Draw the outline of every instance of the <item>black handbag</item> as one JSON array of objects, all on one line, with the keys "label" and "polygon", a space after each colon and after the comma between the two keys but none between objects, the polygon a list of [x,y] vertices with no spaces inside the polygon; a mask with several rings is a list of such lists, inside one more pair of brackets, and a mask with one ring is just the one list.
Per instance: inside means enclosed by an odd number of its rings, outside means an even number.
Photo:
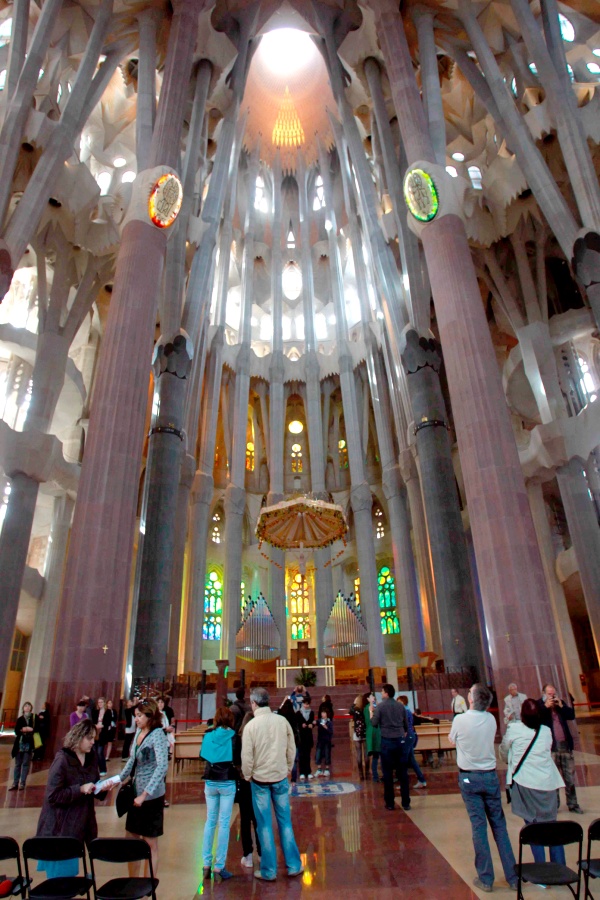
[{"label": "black handbag", "polygon": [[[540,729],[538,728],[535,733],[534,736],[529,744],[512,774],[512,778],[514,781],[514,776],[516,775],[523,764],[538,736]],[[506,785],[505,789],[507,805],[511,803],[511,785]]]},{"label": "black handbag", "polygon": [[133,807],[136,796],[134,782],[134,777],[137,760],[133,764],[130,780],[126,784],[122,784],[116,797],[115,805],[118,817],[121,818],[130,811]]}]

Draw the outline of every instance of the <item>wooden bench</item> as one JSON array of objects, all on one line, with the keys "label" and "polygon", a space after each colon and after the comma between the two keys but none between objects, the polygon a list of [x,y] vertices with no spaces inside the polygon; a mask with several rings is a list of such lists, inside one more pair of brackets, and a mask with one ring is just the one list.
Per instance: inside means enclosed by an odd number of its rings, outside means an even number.
[{"label": "wooden bench", "polygon": [[432,752],[448,752],[450,753],[456,749],[450,742],[448,738],[451,728],[451,722],[440,722],[439,726],[431,724],[425,725],[415,726],[415,731],[419,738],[416,751],[425,753]]}]

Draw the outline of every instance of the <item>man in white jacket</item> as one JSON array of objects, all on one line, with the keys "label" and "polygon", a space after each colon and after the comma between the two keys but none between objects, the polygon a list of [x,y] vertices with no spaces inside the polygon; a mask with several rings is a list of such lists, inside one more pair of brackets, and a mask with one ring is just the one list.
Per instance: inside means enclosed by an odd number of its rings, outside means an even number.
[{"label": "man in white jacket", "polygon": [[262,851],[260,870],[253,872],[256,878],[267,881],[275,881],[277,872],[276,851],[272,823],[271,803],[274,808],[280,839],[289,877],[297,876],[304,871],[292,828],[288,776],[295,762],[296,748],[292,727],[284,717],[273,713],[269,707],[269,693],[263,688],[254,688],[249,696],[254,717],[244,728],[242,739],[242,772],[245,779],[251,782],[253,804]]}]

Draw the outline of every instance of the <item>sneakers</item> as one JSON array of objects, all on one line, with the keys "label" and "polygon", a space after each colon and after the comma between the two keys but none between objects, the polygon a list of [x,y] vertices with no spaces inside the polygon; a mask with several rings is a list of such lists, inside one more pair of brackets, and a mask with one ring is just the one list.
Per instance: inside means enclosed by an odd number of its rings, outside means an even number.
[{"label": "sneakers", "polygon": [[299,778],[300,782],[304,782],[306,780],[306,776],[301,774]]},{"label": "sneakers", "polygon": [[253,854],[251,853],[246,856],[241,857],[241,865],[245,867],[252,868],[253,868]]},{"label": "sneakers", "polygon": [[293,878],[291,877],[296,877],[304,872],[304,867],[302,866],[296,871],[287,873],[288,877]]},{"label": "sneakers", "polygon": [[25,784],[20,784],[18,789],[20,790],[18,791],[24,791],[25,789]]},{"label": "sneakers", "polygon": [[315,778],[315,775],[311,773],[311,774],[308,775],[308,779],[311,780]]},{"label": "sneakers", "polygon": [[254,873],[254,877],[259,880],[267,881],[272,882],[276,881],[276,876],[269,878],[263,875],[260,870],[255,870]]},{"label": "sneakers", "polygon": [[323,771],[319,768],[318,768],[315,773],[315,777],[318,777],[323,775]]},{"label": "sneakers", "polygon": [[416,785],[415,784],[415,789],[419,789],[426,788],[427,784],[428,783],[424,782],[418,781]]},{"label": "sneakers", "polygon": [[330,775],[330,770],[328,769],[326,769],[323,774],[324,774],[325,777],[329,777]]},{"label": "sneakers", "polygon": [[493,892],[493,886],[490,884],[488,885],[484,883],[477,877],[473,880],[473,885],[480,890],[484,892],[489,893]]}]

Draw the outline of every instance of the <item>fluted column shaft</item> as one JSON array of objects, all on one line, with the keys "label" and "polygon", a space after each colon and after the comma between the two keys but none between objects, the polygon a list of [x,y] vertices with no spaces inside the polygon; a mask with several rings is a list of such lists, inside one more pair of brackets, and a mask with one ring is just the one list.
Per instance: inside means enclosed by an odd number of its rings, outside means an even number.
[{"label": "fluted column shaft", "polygon": [[[519,680],[526,692],[536,695],[541,677],[557,678],[566,689],[557,637],[519,459],[463,222],[455,215],[443,215],[429,223],[421,233],[435,303],[457,433],[496,684]],[[401,18],[392,0],[374,0],[377,32],[387,66],[395,106],[409,164],[419,160],[435,162]],[[518,607],[520,615],[511,614]]]},{"label": "fluted column shaft", "polygon": [[423,102],[429,125],[429,132],[436,161],[441,165],[445,165],[446,153],[446,134],[445,121],[440,83],[434,31],[434,11],[430,8],[418,6],[411,12],[417,28],[423,97]]},{"label": "fluted column shaft", "polygon": [[155,8],[149,8],[141,11],[138,18],[139,40],[136,122],[136,151],[138,172],[148,167],[156,112],[156,35],[159,18],[159,11]]}]

